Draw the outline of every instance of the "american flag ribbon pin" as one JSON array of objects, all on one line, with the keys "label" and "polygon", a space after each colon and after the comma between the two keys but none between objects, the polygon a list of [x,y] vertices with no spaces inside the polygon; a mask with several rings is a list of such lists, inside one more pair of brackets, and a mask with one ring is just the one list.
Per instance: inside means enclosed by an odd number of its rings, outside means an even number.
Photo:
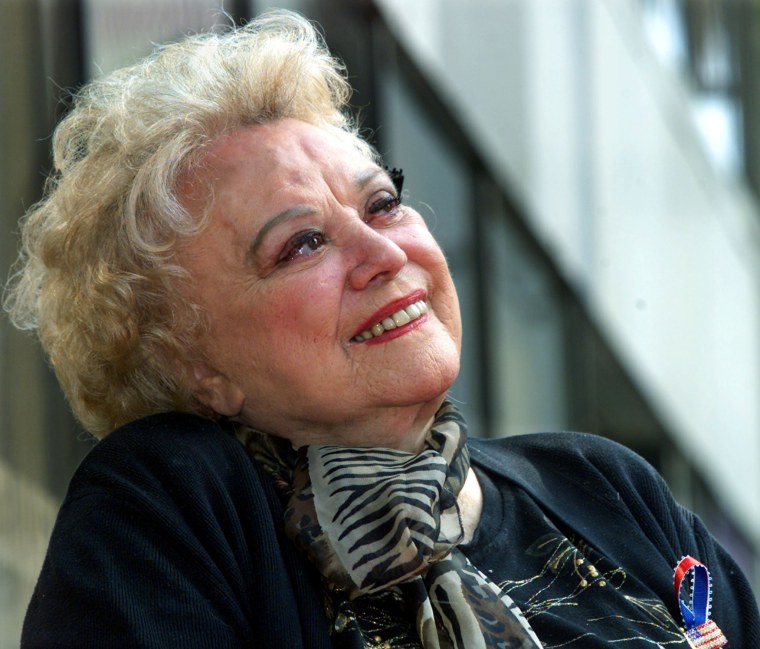
[{"label": "american flag ribbon pin", "polygon": [[[712,589],[710,575],[706,566],[696,559],[690,556],[685,556],[677,564],[674,573],[674,585],[684,624],[684,633],[692,649],[718,649],[727,645],[728,641],[718,626],[709,618],[712,595]],[[685,593],[687,597],[688,603],[681,597]]]}]

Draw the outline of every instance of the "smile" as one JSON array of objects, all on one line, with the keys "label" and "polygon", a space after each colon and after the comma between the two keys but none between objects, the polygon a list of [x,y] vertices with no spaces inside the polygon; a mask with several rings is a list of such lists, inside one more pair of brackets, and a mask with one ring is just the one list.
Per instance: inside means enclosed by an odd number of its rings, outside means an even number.
[{"label": "smile", "polygon": [[352,338],[352,342],[363,342],[382,335],[384,333],[403,326],[419,318],[428,312],[428,308],[424,300],[420,300],[396,312],[385,318]]}]

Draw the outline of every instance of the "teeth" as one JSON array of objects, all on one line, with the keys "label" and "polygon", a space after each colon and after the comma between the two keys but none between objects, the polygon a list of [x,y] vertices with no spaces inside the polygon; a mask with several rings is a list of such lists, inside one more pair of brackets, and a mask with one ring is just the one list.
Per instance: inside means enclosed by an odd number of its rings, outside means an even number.
[{"label": "teeth", "polygon": [[352,341],[357,342],[362,342],[381,335],[385,332],[404,325],[418,318],[422,315],[428,313],[427,304],[423,301],[419,301],[403,309],[402,309],[372,326],[371,328],[362,332],[353,338]]},{"label": "teeth", "polygon": [[399,325],[391,318],[385,318],[381,323],[383,328],[386,330],[390,330],[395,328]]},{"label": "teeth", "polygon": [[397,326],[401,326],[411,321],[409,314],[408,314],[405,309],[393,314],[392,318],[396,325]]}]

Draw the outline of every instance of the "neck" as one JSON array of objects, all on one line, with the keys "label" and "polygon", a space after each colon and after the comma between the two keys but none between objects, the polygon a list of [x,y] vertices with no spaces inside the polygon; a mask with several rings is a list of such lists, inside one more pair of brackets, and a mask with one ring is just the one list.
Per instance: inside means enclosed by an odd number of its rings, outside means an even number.
[{"label": "neck", "polygon": [[483,493],[474,471],[470,467],[467,478],[457,498],[459,506],[464,535],[463,543],[469,543],[473,538],[482,514],[483,504]]},{"label": "neck", "polygon": [[296,448],[313,445],[334,445],[346,447],[389,448],[417,454],[424,448],[425,438],[444,399],[443,394],[439,399],[411,407],[385,408],[360,420],[317,429],[310,423],[297,427],[291,427],[286,436]]}]

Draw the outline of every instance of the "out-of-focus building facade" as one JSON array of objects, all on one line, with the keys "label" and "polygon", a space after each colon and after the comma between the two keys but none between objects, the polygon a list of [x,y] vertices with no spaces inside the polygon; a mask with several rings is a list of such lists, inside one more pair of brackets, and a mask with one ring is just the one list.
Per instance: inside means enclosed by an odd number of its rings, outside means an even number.
[{"label": "out-of-focus building facade", "polygon": [[[391,166],[404,167],[408,201],[423,213],[446,252],[459,290],[466,335],[462,374],[451,395],[461,402],[475,436],[497,436],[556,429],[585,430],[620,440],[643,455],[661,471],[681,502],[698,512],[744,567],[760,593],[760,209],[760,81],[751,78],[760,65],[760,6],[753,0],[293,0],[286,2],[199,0],[0,0],[0,267],[5,277],[17,251],[16,223],[26,208],[39,198],[49,163],[50,131],[67,107],[65,90],[146,54],[154,43],[248,18],[273,6],[298,10],[321,24],[327,43],[346,63],[356,91],[353,102],[367,132]],[[0,334],[0,649],[17,646],[20,626],[58,506],[77,463],[93,444],[73,419],[37,344],[1,319]]]}]

